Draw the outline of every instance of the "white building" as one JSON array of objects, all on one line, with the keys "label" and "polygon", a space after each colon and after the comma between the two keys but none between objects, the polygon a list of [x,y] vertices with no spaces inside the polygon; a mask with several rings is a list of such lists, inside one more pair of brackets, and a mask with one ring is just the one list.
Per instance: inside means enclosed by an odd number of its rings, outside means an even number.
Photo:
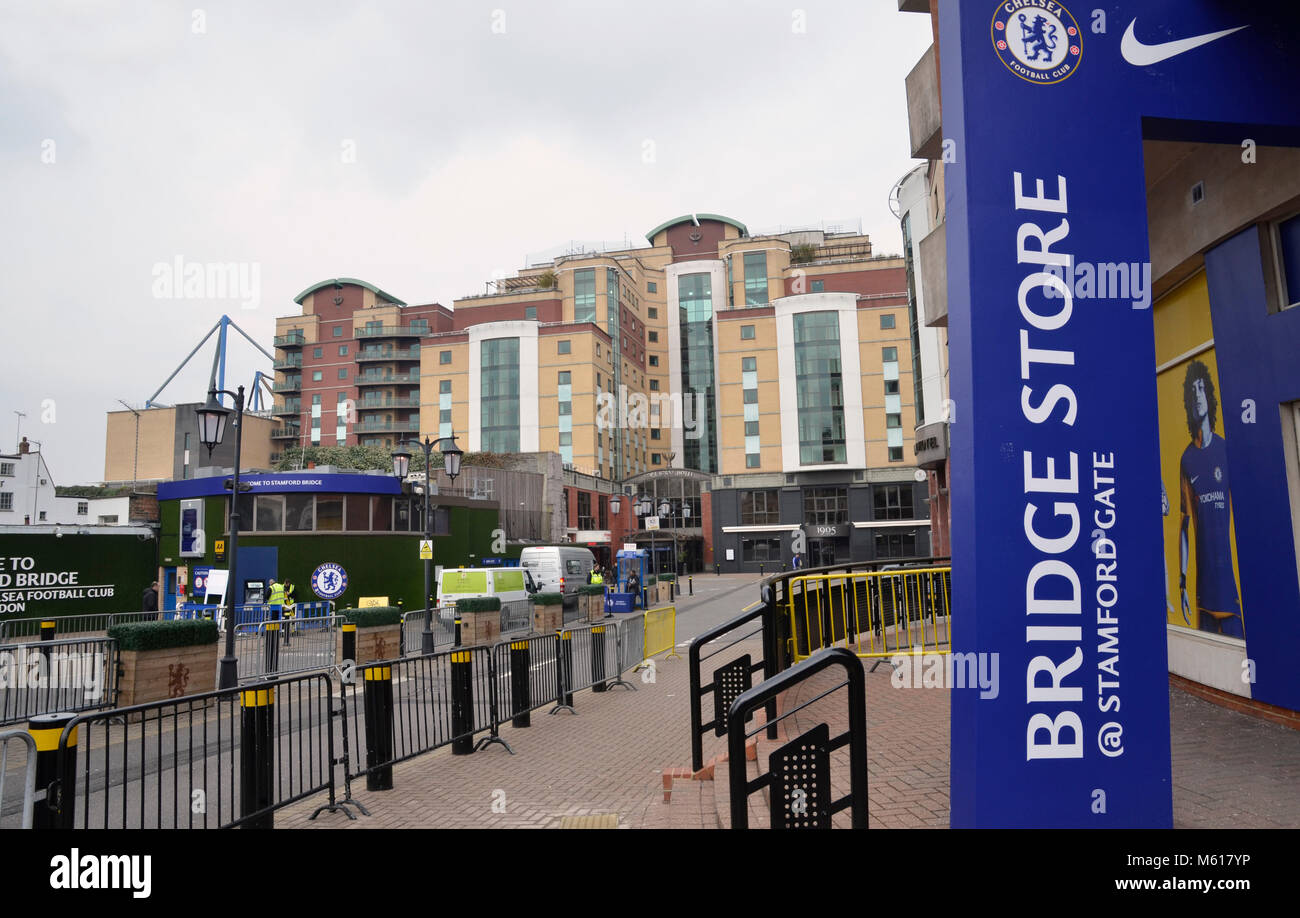
[{"label": "white building", "polygon": [[129,496],[95,499],[57,496],[53,476],[39,451],[33,451],[28,440],[24,437],[15,454],[0,454],[0,526],[44,524],[73,525],[126,525],[129,521]]}]

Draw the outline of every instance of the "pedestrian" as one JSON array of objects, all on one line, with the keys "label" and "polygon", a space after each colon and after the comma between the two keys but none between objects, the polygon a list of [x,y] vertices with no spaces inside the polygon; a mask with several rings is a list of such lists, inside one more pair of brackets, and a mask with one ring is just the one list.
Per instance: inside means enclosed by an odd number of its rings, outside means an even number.
[{"label": "pedestrian", "polygon": [[159,609],[159,596],[158,589],[159,585],[158,581],[154,581],[143,593],[142,598],[142,612],[157,612]]},{"label": "pedestrian", "polygon": [[635,571],[630,571],[626,583],[626,592],[633,594],[633,608],[635,609],[639,603],[641,605],[640,586],[639,579]]},{"label": "pedestrian", "polygon": [[802,559],[800,553],[795,552],[793,556],[793,568],[798,571],[802,566]]},{"label": "pedestrian", "polygon": [[282,625],[283,641],[287,647],[290,642],[290,633],[292,621],[295,615],[296,607],[294,596],[294,583],[286,579],[284,586],[285,596],[283,606],[283,617],[286,622]]}]

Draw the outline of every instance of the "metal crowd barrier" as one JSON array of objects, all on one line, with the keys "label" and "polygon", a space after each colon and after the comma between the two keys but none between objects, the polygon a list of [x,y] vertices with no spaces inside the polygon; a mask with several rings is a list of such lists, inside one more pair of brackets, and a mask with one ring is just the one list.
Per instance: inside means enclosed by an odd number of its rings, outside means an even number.
[{"label": "metal crowd barrier", "polygon": [[[421,655],[422,649],[422,635],[428,610],[422,609],[403,612],[399,642],[399,656]],[[455,610],[450,605],[434,608],[434,614],[430,627],[433,634],[435,648],[454,643],[454,617],[450,615],[445,616],[441,614],[444,609]]]},{"label": "metal crowd barrier", "polygon": [[533,604],[531,600],[526,599],[502,603],[500,614],[500,630],[503,635],[523,631],[531,631],[533,626]]},{"label": "metal crowd barrier", "polygon": [[[773,607],[771,603],[757,602],[748,607],[738,616],[705,631],[692,640],[688,650],[690,690],[690,732],[693,772],[703,769],[703,737],[710,729],[719,737],[727,734],[732,702],[753,685],[753,675],[761,671],[767,680],[776,674],[778,665],[775,652]],[[705,684],[702,679],[702,663],[729,652],[730,660],[713,671],[711,681]],[[749,653],[738,654],[739,644],[757,636],[762,640],[762,659],[752,660]],[[702,706],[707,696],[712,700],[712,719],[705,722]],[[770,724],[776,716],[775,698],[767,702],[766,716]],[[775,738],[775,725],[769,728],[769,738]],[[744,633],[734,634],[743,629]]]},{"label": "metal crowd barrier", "polygon": [[614,620],[617,636],[617,650],[618,670],[621,674],[640,667],[650,655],[646,653],[646,641],[648,625],[647,613],[642,612],[629,615],[620,615]]},{"label": "metal crowd barrier", "polygon": [[331,615],[300,619],[292,618],[236,625],[236,650],[238,677],[241,682],[258,678],[327,669],[335,665],[337,634],[339,626],[344,623],[344,617]]},{"label": "metal crowd barrier", "polygon": [[4,671],[0,683],[0,724],[20,722],[36,715],[59,711],[76,712],[112,707],[116,702],[118,683],[118,650],[116,641],[105,637],[64,639],[5,645],[0,651],[0,670]]},{"label": "metal crowd barrier", "polygon": [[[23,730],[0,733],[0,828],[32,828],[34,808],[37,799],[36,784],[37,746],[32,736]],[[21,801],[7,796],[6,787],[14,787],[8,781],[10,769],[9,756],[9,741],[18,741],[25,746],[26,755],[21,786]]]},{"label": "metal crowd barrier", "polygon": [[839,645],[862,657],[881,658],[922,653],[949,653],[951,649],[950,616],[951,567],[925,567],[888,570],[800,575],[788,578],[783,612],[788,622],[787,638],[792,658],[800,662],[820,649]]},{"label": "metal crowd barrier", "polygon": [[667,650],[669,657],[680,657],[675,650],[675,617],[676,611],[674,606],[666,606],[645,611],[644,644],[646,657],[652,657]]},{"label": "metal crowd barrier", "polygon": [[50,787],[50,822],[56,828],[196,828],[241,826],[271,828],[275,810],[323,791],[329,791],[329,802],[316,811],[345,809],[336,804],[334,773],[333,688],[327,674],[318,673],[67,718],[60,724],[58,777]]},{"label": "metal crowd barrier", "polygon": [[166,613],[154,612],[132,612],[128,613],[94,613],[78,615],[51,616],[11,619],[0,622],[0,643],[20,642],[42,638],[42,623],[54,622],[54,634],[61,636],[85,636],[105,633],[115,624],[137,621],[157,621]]}]

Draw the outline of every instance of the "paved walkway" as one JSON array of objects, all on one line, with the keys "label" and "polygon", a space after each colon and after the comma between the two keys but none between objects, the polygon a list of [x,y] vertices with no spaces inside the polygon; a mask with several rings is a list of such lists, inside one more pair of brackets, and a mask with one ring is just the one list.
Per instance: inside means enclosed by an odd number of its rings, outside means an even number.
[{"label": "paved walkway", "polygon": [[[469,756],[453,756],[444,748],[394,767],[394,791],[366,792],[362,778],[353,793],[373,814],[351,822],[339,814],[324,814],[314,824],[306,820],[319,801],[315,798],[277,814],[277,826],[371,828],[557,827],[583,824],[628,827],[712,828],[729,824],[726,794],[727,763],[716,766],[715,780],[672,779],[671,803],[664,803],[664,769],[690,765],[687,664],[684,658],[658,662],[652,682],[636,681],[637,691],[580,692],[575,696],[577,715],[534,712],[530,729],[501,728],[517,755],[495,746]],[[1300,827],[1300,732],[1240,714],[1170,688],[1175,827]],[[949,697],[947,690],[894,688],[885,666],[866,676],[871,827],[946,827],[948,823]],[[808,728],[820,716],[839,717],[844,708],[842,691],[793,716],[792,734]],[[785,699],[790,708],[827,687],[809,679]],[[710,736],[705,747],[706,761],[724,750],[723,741]],[[751,809],[751,821],[764,818],[757,801]],[[758,748],[762,760],[772,746]]]}]

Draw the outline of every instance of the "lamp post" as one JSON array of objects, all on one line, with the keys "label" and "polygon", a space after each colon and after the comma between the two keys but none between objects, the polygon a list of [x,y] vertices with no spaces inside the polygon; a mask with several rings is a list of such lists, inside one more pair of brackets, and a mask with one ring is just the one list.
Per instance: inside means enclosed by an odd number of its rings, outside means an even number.
[{"label": "lamp post", "polygon": [[[433,531],[433,521],[430,509],[431,473],[431,456],[433,448],[450,439],[450,448],[439,448],[444,457],[444,469],[452,481],[459,475],[463,451],[455,446],[456,436],[434,440],[426,436],[422,444],[419,440],[405,441],[414,444],[424,452],[426,462],[424,492],[424,507],[425,537],[432,547]],[[434,640],[432,628],[436,592],[432,582],[432,551],[424,561],[424,582],[425,612],[421,654],[430,654],[434,652]],[[393,471],[399,482],[405,479],[408,473],[411,454],[402,449],[399,442],[399,449],[392,453]]]},{"label": "lamp post", "polygon": [[616,590],[618,585],[618,550],[616,546],[618,543],[615,538],[615,533],[618,529],[617,525],[619,513],[621,509],[621,498],[615,494],[610,497],[608,504],[611,519],[610,548]]},{"label": "lamp post", "polygon": [[235,401],[234,417],[235,437],[230,505],[230,538],[227,593],[229,613],[225,618],[226,634],[225,653],[219,664],[219,689],[234,688],[238,681],[238,666],[235,651],[235,597],[238,586],[237,573],[239,523],[238,498],[241,490],[239,481],[242,440],[242,416],[244,408],[244,387],[240,386],[235,393],[214,388],[210,389],[208,402],[197,411],[199,426],[200,440],[207,449],[210,460],[213,449],[222,442],[226,426],[231,410],[222,406],[218,400],[217,395],[230,395]]}]

